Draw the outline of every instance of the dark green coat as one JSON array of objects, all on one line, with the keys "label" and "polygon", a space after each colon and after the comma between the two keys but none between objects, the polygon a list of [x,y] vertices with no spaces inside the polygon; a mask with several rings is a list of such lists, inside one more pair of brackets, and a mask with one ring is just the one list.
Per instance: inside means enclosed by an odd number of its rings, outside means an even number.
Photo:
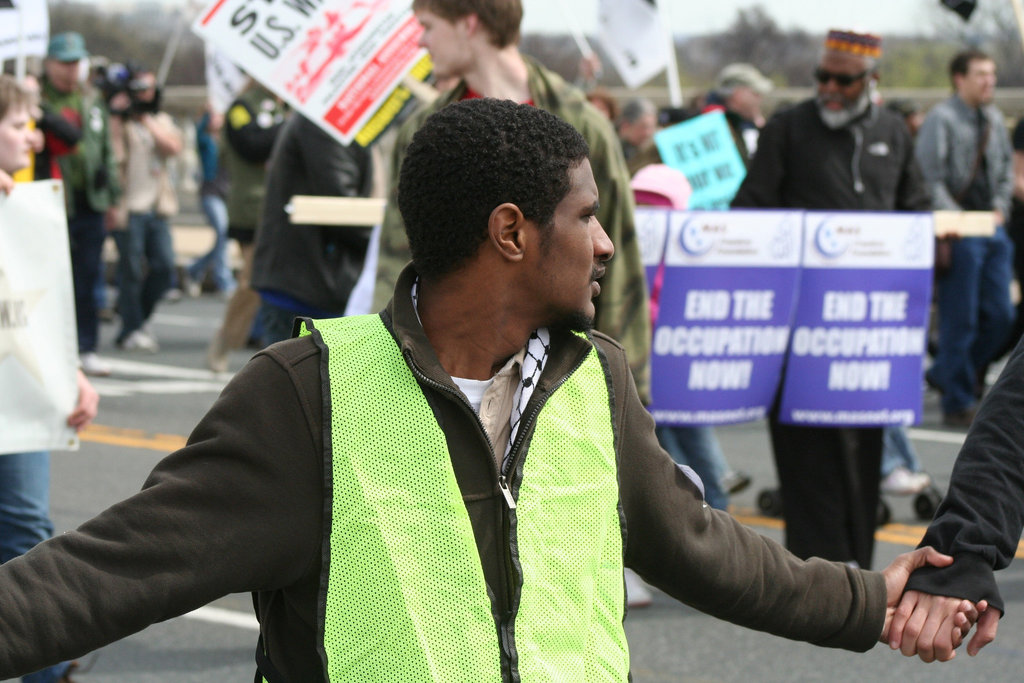
[{"label": "dark green coat", "polygon": [[76,192],[83,192],[90,208],[97,212],[103,212],[116,203],[121,194],[117,163],[113,151],[108,112],[104,102],[96,93],[77,90],[71,93],[60,93],[44,78],[42,84],[42,103],[45,109],[69,118],[66,113],[77,112],[80,119],[82,137],[72,152],[58,157],[58,162],[65,185],[69,218],[73,216],[75,207],[74,196]]}]

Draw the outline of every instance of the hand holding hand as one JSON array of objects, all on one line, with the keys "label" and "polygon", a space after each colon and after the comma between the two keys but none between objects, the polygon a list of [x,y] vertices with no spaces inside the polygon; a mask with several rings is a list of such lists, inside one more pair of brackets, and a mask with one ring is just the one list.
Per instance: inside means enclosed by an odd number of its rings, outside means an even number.
[{"label": "hand holding hand", "polygon": [[981,613],[977,621],[977,628],[975,634],[971,639],[967,648],[968,655],[972,656],[976,656],[981,649],[995,639],[997,631],[999,619],[1001,618],[1001,611],[993,607],[990,607]]},{"label": "hand holding hand", "polygon": [[[955,651],[971,628],[988,609],[987,601],[980,601],[976,607],[969,601],[961,598],[935,595],[912,590],[904,594],[894,616],[889,632],[889,644],[891,648],[898,649],[906,656],[918,655],[924,662],[947,661],[955,657]],[[978,643],[978,649],[991,640]],[[978,641],[978,634],[971,642]]]},{"label": "hand holding hand", "polygon": [[911,573],[916,569],[926,565],[941,567],[950,565],[953,561],[952,557],[941,553],[930,547],[924,547],[902,554],[895,558],[891,564],[882,571],[885,580],[887,592],[887,606],[885,620],[880,640],[884,642],[890,642],[889,633],[896,608],[900,601],[907,581]]}]

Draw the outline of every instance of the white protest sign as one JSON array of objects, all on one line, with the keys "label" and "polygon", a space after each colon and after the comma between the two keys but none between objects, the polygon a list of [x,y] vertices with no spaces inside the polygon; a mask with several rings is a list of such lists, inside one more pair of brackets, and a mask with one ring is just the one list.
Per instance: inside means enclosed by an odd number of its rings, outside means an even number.
[{"label": "white protest sign", "polygon": [[599,11],[600,39],[612,62],[627,87],[637,88],[665,69],[668,64],[668,50],[658,11],[652,0],[600,0]]},{"label": "white protest sign", "polygon": [[308,118],[316,122],[345,145],[351,142],[385,104],[404,76],[416,67],[422,68],[426,54],[417,44],[422,29],[411,12],[408,0],[338,0],[327,4],[321,0],[270,0],[256,4],[247,0],[217,0],[198,16],[193,28],[197,34],[226,53],[238,65]]},{"label": "white protest sign", "polygon": [[207,43],[205,50],[205,69],[208,97],[215,111],[224,113],[246,84],[246,76],[224,52]]},{"label": "white protest sign", "polygon": [[63,185],[59,180],[17,184],[9,195],[0,194],[0,453],[78,448],[77,435],[65,422],[77,402],[77,341]]},{"label": "white protest sign", "polygon": [[46,54],[49,35],[49,21],[47,4],[39,0],[17,0],[13,2],[0,2],[0,61],[16,58],[19,54],[41,56]]}]

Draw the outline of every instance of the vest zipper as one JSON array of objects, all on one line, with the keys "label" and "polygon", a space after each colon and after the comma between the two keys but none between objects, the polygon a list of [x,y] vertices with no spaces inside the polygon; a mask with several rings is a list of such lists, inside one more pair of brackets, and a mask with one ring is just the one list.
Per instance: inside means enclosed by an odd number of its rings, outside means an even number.
[{"label": "vest zipper", "polygon": [[[511,630],[516,612],[515,599],[522,574],[511,536],[511,511],[516,509],[516,503],[510,486],[519,458],[519,450],[525,440],[525,435],[547,400],[581,367],[589,354],[589,349],[576,362],[569,371],[565,374],[540,397],[532,401],[533,407],[529,414],[521,419],[516,438],[498,473],[498,486],[504,497],[509,511],[504,526],[506,537],[505,549],[506,571],[509,580],[507,602],[509,608],[501,618],[499,631],[502,654],[503,677],[511,683],[519,683],[521,679],[516,665],[517,651]],[[462,394],[426,376],[414,362],[409,352],[403,350],[403,355],[408,365],[418,380],[437,390],[456,397],[476,419],[492,452],[494,447],[476,413]]]},{"label": "vest zipper", "polygon": [[508,486],[505,474],[500,474],[498,478],[498,486],[504,497],[507,505],[510,510],[516,509],[516,503]]}]

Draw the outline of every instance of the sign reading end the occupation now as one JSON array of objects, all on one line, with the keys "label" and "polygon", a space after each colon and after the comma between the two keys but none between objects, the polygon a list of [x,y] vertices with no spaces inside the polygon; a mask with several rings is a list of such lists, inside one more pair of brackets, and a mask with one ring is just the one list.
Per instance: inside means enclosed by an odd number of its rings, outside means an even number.
[{"label": "sign reading end the occupation now", "polygon": [[818,213],[805,213],[805,234],[801,285],[781,398],[779,421],[792,424],[834,426],[872,426],[920,422],[922,400],[921,369],[927,341],[927,323],[932,281],[933,231],[931,214]]},{"label": "sign reading end the occupation now", "polygon": [[351,142],[387,100],[406,74],[424,60],[425,52],[416,45],[422,30],[409,8],[409,0],[272,0],[216,0],[198,17],[193,27],[196,33],[225,52],[235,62],[306,117],[317,122],[344,144]]},{"label": "sign reading end the occupation now", "polygon": [[[654,230],[663,237],[663,282],[653,336],[651,413],[659,424],[691,425],[741,422],[763,418],[774,398],[786,350],[799,268],[802,225],[799,212],[779,211],[667,212],[667,228]],[[647,263],[656,258],[657,237],[640,236]],[[656,220],[644,220],[642,224],[659,227]]]}]

